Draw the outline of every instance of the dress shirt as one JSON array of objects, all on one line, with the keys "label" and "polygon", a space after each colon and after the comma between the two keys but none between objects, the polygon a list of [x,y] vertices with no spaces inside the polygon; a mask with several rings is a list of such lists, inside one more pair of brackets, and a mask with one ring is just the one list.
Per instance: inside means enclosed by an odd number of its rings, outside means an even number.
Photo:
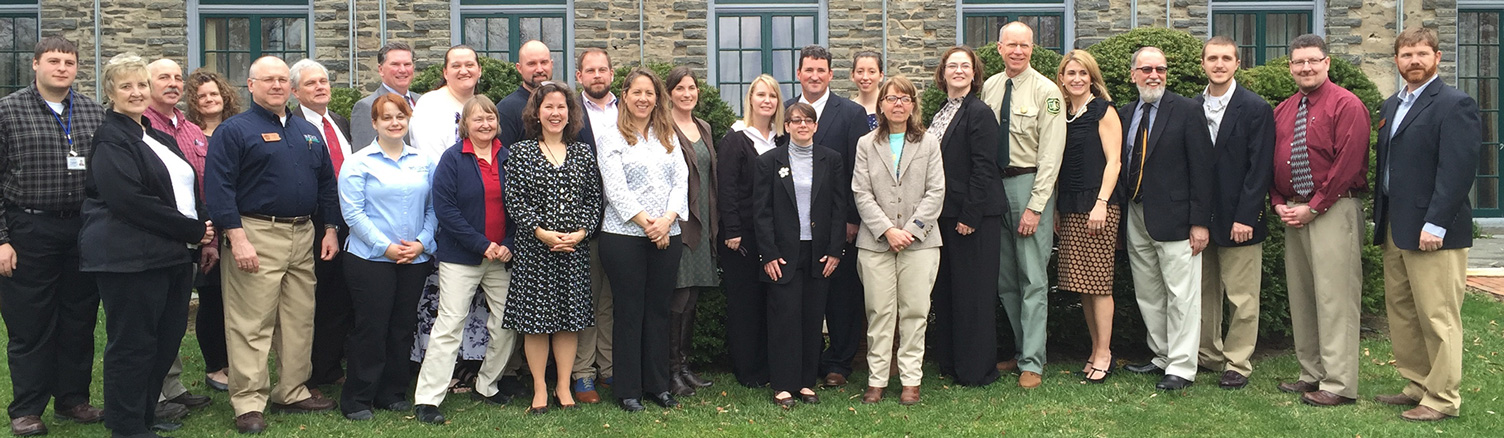
[{"label": "dress shirt", "polygon": [[324,215],[325,223],[334,224],[341,223],[336,190],[336,177],[328,150],[321,141],[322,131],[303,119],[280,117],[253,102],[249,111],[233,116],[221,124],[212,138],[206,164],[205,195],[211,218],[217,226],[227,229],[241,228],[241,214],[246,213],[282,217]]},{"label": "dress shirt", "polygon": [[457,101],[447,88],[442,88],[423,95],[410,118],[410,132],[413,147],[433,157],[438,157],[449,148],[457,143],[459,137],[458,133],[459,121],[463,108],[463,102]]},{"label": "dress shirt", "polygon": [[[41,210],[78,212],[85,197],[84,186],[86,170],[68,170],[66,156],[87,157],[91,151],[94,131],[104,122],[105,112],[102,106],[82,94],[70,92],[61,115],[52,111],[34,84],[0,99],[0,209],[28,208]],[[9,231],[4,214],[0,214],[0,244],[10,242]]]},{"label": "dress shirt", "polygon": [[152,127],[173,137],[188,162],[198,174],[197,181],[198,186],[202,189],[204,167],[208,146],[208,139],[197,125],[188,121],[182,111],[174,108],[170,114],[164,114],[149,106],[144,115],[150,119]]},{"label": "dress shirt", "polygon": [[189,218],[198,219],[198,213],[196,201],[196,173],[194,169],[184,158],[180,157],[166,145],[149,135],[143,134],[142,139],[150,148],[167,169],[172,186],[175,206],[178,212]]},{"label": "dress shirt", "polygon": [[830,90],[828,89],[823,93],[821,97],[813,101],[806,100],[808,96],[801,96],[802,101],[811,105],[815,109],[817,118],[823,118],[823,111],[825,108],[831,94]]},{"label": "dress shirt", "polygon": [[617,130],[612,130],[597,138],[598,164],[604,188],[605,210],[601,231],[614,234],[646,237],[645,231],[631,220],[639,213],[645,213],[652,217],[661,217],[669,211],[675,212],[678,219],[670,225],[669,235],[678,235],[680,231],[679,221],[688,220],[688,168],[683,156],[682,147],[674,137],[669,138],[674,147],[672,153],[666,153],[656,134],[650,130],[645,138],[639,135],[635,145],[629,145]]},{"label": "dress shirt", "polygon": [[1140,100],[1131,120],[1128,137],[1123,140],[1129,142],[1137,141],[1139,143],[1133,144],[1132,150],[1137,154],[1138,149],[1143,147],[1142,142],[1146,140],[1133,138],[1140,132],[1140,121],[1143,116],[1143,111],[1147,108],[1150,110],[1149,117],[1150,128],[1152,137],[1152,126],[1158,114],[1157,109],[1160,102],[1146,103]]},{"label": "dress shirt", "polygon": [[[1036,168],[1033,186],[1025,205],[1027,209],[1042,213],[1053,196],[1065,147],[1067,126],[1063,112],[1065,105],[1059,87],[1052,78],[1046,77],[1031,67],[1010,78],[1005,71],[992,75],[984,84],[980,99],[991,107],[998,117],[1009,117],[1008,158],[999,157],[998,161],[1007,163],[1009,167]],[[999,108],[1007,89],[1005,84],[1011,79],[1013,83],[1010,108]]]},{"label": "dress shirt", "polygon": [[743,132],[752,142],[753,148],[759,156],[777,147],[775,138],[763,136],[760,130],[748,128],[744,121],[738,119],[731,128],[731,132]]},{"label": "dress shirt", "polygon": [[933,118],[929,127],[926,131],[936,136],[936,138],[942,141],[945,133],[966,96],[947,98],[946,102]]},{"label": "dress shirt", "polygon": [[[1413,105],[1424,90],[1440,76],[1435,75],[1413,91],[1408,91],[1408,87],[1401,88],[1397,95],[1399,101],[1390,128],[1386,134],[1392,138]],[[1440,238],[1445,238],[1446,229],[1429,221],[1423,224],[1422,230]],[[1387,190],[1390,172],[1385,171],[1383,175],[1383,183]]]},{"label": "dress shirt", "polygon": [[604,107],[596,104],[587,97],[582,97],[582,105],[588,115],[593,133],[602,133],[615,130],[619,116],[618,99],[612,94],[608,94],[609,99],[607,103]]},{"label": "dress shirt", "polygon": [[1232,79],[1226,92],[1221,96],[1211,96],[1209,84],[1203,92],[1203,108],[1207,121],[1209,131],[1214,145],[1217,138],[1220,126],[1231,98],[1237,88],[1236,79]]},{"label": "dress shirt", "polygon": [[[394,89],[383,82],[382,82],[380,86],[385,89],[388,93],[400,95],[406,100],[407,100],[410,108],[415,107],[417,99],[413,98],[411,90],[405,93],[399,93]],[[350,116],[357,118],[364,118],[360,115],[353,114]]]},{"label": "dress shirt", "polygon": [[1328,80],[1308,94],[1298,92],[1275,108],[1276,139],[1274,161],[1274,179],[1270,194],[1273,205],[1284,205],[1287,198],[1297,196],[1292,183],[1291,148],[1296,116],[1302,96],[1308,99],[1308,117],[1305,137],[1314,189],[1307,205],[1319,212],[1324,212],[1344,194],[1352,190],[1366,190],[1366,176],[1370,129],[1370,116],[1368,110],[1354,94]]},{"label": "dress shirt", "polygon": [[338,185],[341,210],[348,225],[351,238],[346,241],[346,251],[355,256],[371,261],[396,262],[384,255],[389,245],[403,240],[416,241],[423,245],[424,253],[413,259],[414,263],[427,262],[436,247],[434,240],[437,222],[431,197],[432,180],[437,164],[437,159],[405,145],[400,156],[394,161],[377,145],[372,145],[346,162],[341,171]]},{"label": "dress shirt", "polygon": [[[334,130],[336,135],[334,139],[324,139],[328,142],[336,143],[340,148],[343,157],[350,157],[352,153],[351,146],[348,141],[345,141],[347,134],[341,131],[337,124],[331,118],[328,125]],[[324,123],[324,115],[317,113],[305,106],[299,105],[300,110],[305,120],[320,130],[320,138],[325,138],[322,134]]]}]

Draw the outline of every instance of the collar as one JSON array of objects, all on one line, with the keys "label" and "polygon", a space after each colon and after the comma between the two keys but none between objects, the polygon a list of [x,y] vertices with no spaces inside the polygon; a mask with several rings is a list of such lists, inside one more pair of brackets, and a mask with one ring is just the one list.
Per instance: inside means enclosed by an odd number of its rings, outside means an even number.
[{"label": "collar", "polygon": [[[385,155],[381,147],[378,140],[372,142],[372,146],[364,149],[369,151],[365,154],[369,156]],[[411,155],[415,155],[419,153],[417,149],[409,145],[404,144],[402,152],[398,159]],[[465,152],[473,154],[470,143],[467,140],[464,145]]]},{"label": "collar", "polygon": [[[35,81],[32,81],[30,85],[23,91],[28,92],[34,96],[37,101],[42,102],[45,108],[48,102],[41,94],[38,86]],[[65,109],[66,109],[72,105],[74,93],[70,86],[67,94],[62,102]],[[106,109],[108,113],[108,108],[106,108]]]},{"label": "collar", "polygon": [[1039,74],[1030,66],[1015,76],[1007,76],[1006,69],[1000,73],[1005,76],[1004,77],[1013,81],[1016,88]]},{"label": "collar", "polygon": [[824,94],[820,98],[813,101],[806,100],[808,96],[801,96],[800,100],[813,106],[817,108],[821,107],[827,103],[831,95],[831,91],[827,88]]},{"label": "collar", "polygon": [[1315,89],[1308,93],[1298,91],[1297,93],[1302,95],[1308,99],[1313,104],[1326,94],[1326,90],[1336,86],[1328,77],[1324,82]]},{"label": "collar", "polygon": [[1237,89],[1237,83],[1235,78],[1230,81],[1228,90],[1221,96],[1214,96],[1210,95],[1210,84],[1205,87],[1202,94],[1206,101],[1210,101],[1215,100],[1219,102],[1224,102],[1230,99]]},{"label": "collar", "polygon": [[329,109],[325,109],[325,114],[321,114],[317,113],[305,106],[299,105],[298,107],[304,119],[318,127],[322,128],[322,122]]},{"label": "collar", "polygon": [[410,89],[407,93],[399,93],[394,89],[383,82],[381,82],[381,87],[389,93],[393,94],[397,94],[403,97],[408,99],[412,99],[412,94]]},{"label": "collar", "polygon": [[140,123],[126,115],[111,109],[106,108],[106,119],[114,119],[118,122],[129,125],[131,129],[132,134],[140,133],[144,134],[148,128],[153,130],[151,120],[144,113],[141,117]]},{"label": "collar", "polygon": [[[462,139],[462,145],[461,152],[472,156],[476,155],[472,141],[468,138]],[[501,146],[499,138],[492,140],[492,153],[493,157],[497,155]],[[405,147],[404,154],[406,154],[407,149],[411,149],[409,147]]]},{"label": "collar", "polygon": [[607,93],[610,98],[604,107],[597,104],[582,93],[582,98],[583,104],[587,109],[597,111],[605,111],[609,108],[617,107],[618,99],[613,93]]},{"label": "collar", "polygon": [[1407,92],[1408,86],[1401,88],[1398,94],[1398,96],[1402,102],[1412,102],[1435,81],[1439,78],[1439,74],[1434,75],[1419,87],[1412,92]]},{"label": "collar", "polygon": [[1135,112],[1136,111],[1146,104],[1156,110],[1158,109],[1158,105],[1163,102],[1164,97],[1162,96],[1159,100],[1151,103],[1143,101],[1144,100],[1140,99],[1138,104],[1135,108]]},{"label": "collar", "polygon": [[146,115],[154,115],[157,117],[167,121],[171,124],[173,128],[177,128],[180,122],[179,121],[184,119],[179,117],[183,112],[174,107],[170,114],[164,114],[157,110],[153,106],[148,106]]},{"label": "collar", "polygon": [[288,123],[288,118],[284,116],[279,116],[264,107],[258,103],[252,101],[249,112],[257,114],[268,121],[274,122],[280,126],[285,128]]}]

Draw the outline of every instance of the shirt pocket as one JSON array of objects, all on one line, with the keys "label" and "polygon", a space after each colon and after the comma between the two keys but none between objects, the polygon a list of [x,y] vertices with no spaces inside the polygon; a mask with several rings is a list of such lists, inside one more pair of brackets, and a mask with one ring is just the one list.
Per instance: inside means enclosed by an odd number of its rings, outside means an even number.
[{"label": "shirt pocket", "polygon": [[1016,104],[1012,106],[1010,113],[1009,129],[1012,134],[1025,135],[1035,132],[1039,122],[1038,121],[1039,108],[1031,105],[1020,105]]}]

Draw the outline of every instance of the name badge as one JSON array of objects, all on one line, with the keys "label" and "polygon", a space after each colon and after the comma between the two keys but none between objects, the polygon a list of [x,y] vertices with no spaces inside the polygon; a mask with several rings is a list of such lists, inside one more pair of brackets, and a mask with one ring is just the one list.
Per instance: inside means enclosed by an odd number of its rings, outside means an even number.
[{"label": "name badge", "polygon": [[71,157],[67,157],[67,169],[71,171],[81,171],[85,170],[86,165],[86,161],[85,157],[69,156]]},{"label": "name badge", "polygon": [[264,133],[260,135],[264,141],[269,142],[276,142],[281,141],[281,136],[277,133]]}]

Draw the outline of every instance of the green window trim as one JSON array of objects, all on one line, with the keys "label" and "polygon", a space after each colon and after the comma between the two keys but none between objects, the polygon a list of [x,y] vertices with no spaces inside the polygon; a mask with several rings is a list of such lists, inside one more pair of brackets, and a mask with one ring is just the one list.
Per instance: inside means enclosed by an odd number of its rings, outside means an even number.
[{"label": "green window trim", "polygon": [[1470,193],[1472,199],[1475,217],[1504,217],[1504,199],[1500,199],[1504,191],[1504,167],[1501,163],[1503,143],[1500,138],[1504,131],[1504,101],[1501,92],[1504,82],[1504,36],[1500,35],[1498,28],[1504,21],[1504,9],[1463,9],[1458,11],[1457,87],[1476,99],[1479,106],[1484,135],[1475,182]]},{"label": "green window trim", "polygon": [[[522,44],[531,39],[543,40],[549,48],[554,60],[554,81],[565,81],[569,72],[569,56],[573,44],[565,30],[570,25],[569,14],[563,10],[556,12],[462,12],[459,27],[461,43],[473,46],[479,55],[513,63],[517,62],[517,54]],[[493,42],[491,32],[479,33],[483,38],[479,41],[470,39],[469,27],[473,20],[482,20],[488,24],[492,20],[505,20],[507,34],[504,42]],[[561,21],[558,40],[551,43],[544,35],[525,36],[523,22],[530,19],[539,19],[539,32],[541,33],[546,19],[557,19]],[[550,2],[526,0],[527,4],[532,5]],[[525,0],[497,0],[501,1],[512,1],[516,4],[520,4]],[[495,43],[506,44],[501,47]]]},{"label": "green window trim", "polygon": [[[1232,37],[1238,44],[1239,57],[1245,69],[1261,65],[1268,61],[1286,55],[1288,43],[1301,34],[1310,33],[1314,26],[1315,15],[1313,10],[1300,9],[1278,10],[1255,10],[1229,9],[1212,11],[1211,30],[1213,35]],[[1274,21],[1285,20],[1284,36],[1271,33],[1269,27],[1272,18]],[[1252,18],[1252,23],[1239,23],[1239,18]],[[1254,27],[1250,31],[1242,28],[1244,24]],[[1290,27],[1298,23],[1304,26]],[[1303,14],[1304,21],[1299,20]],[[1290,21],[1291,17],[1297,20]]]},{"label": "green window trim", "polygon": [[[796,72],[799,59],[798,53],[804,46],[818,43],[821,18],[817,10],[787,10],[775,12],[755,12],[744,10],[728,10],[715,13],[717,35],[710,36],[715,44],[715,81],[723,97],[739,116],[742,110],[741,102],[746,92],[745,88],[756,78],[757,74],[748,75],[746,69],[746,55],[755,53],[758,60],[758,74],[771,74],[778,80],[784,99],[798,97],[800,90]],[[756,18],[759,31],[755,48],[740,39],[745,36],[742,29],[748,18]],[[734,31],[740,41],[733,47],[721,44],[722,35],[730,30],[728,25],[733,23],[737,26]],[[778,20],[787,20],[789,34],[786,38],[775,36]],[[786,71],[778,66],[777,59],[784,55],[788,64]],[[736,69],[727,69],[727,65],[735,65]],[[781,38],[786,42],[781,45],[777,43]]]},{"label": "green window trim", "polygon": [[[1009,11],[963,12],[962,43],[972,47],[982,47],[989,43],[997,43],[996,28],[1011,21],[1024,21],[1036,30],[1034,44],[1063,54],[1066,47],[1066,37],[1065,14],[1061,11],[1044,11],[1010,10]],[[1054,41],[1046,41],[1045,32],[1038,32],[1040,22],[1050,18],[1058,21],[1054,24],[1059,31],[1054,33]],[[972,27],[973,19],[989,19],[995,17],[997,26],[988,26],[992,28],[977,34]],[[984,1],[967,0],[965,4],[994,3],[1045,3],[1056,4],[1059,2],[1031,2],[1000,0]]]},{"label": "green window trim", "polygon": [[31,85],[34,76],[30,69],[34,48],[40,37],[39,26],[40,21],[37,11],[27,12],[10,12],[0,13],[0,18],[9,32],[0,36],[5,38],[0,44],[0,97]]}]

